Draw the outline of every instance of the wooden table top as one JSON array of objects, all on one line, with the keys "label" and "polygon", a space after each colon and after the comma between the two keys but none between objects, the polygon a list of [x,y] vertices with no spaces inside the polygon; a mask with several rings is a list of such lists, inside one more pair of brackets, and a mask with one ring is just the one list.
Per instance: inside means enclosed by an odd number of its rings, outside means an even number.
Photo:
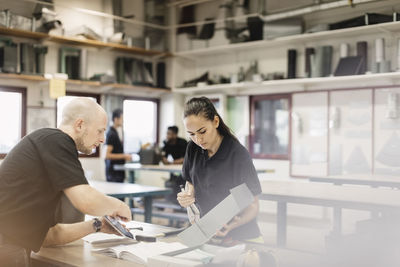
[{"label": "wooden table top", "polygon": [[[79,266],[92,267],[105,266],[109,267],[116,266],[120,267],[131,266],[143,266],[143,265],[136,263],[111,257],[98,253],[92,252],[92,248],[99,248],[99,246],[94,246],[80,239],[65,245],[53,247],[43,248],[37,253],[32,253],[31,256],[34,261],[43,262],[53,264],[52,266]],[[143,234],[151,235],[171,230],[174,228],[140,222],[133,221],[126,223],[127,227],[140,226],[144,227]],[[168,240],[166,239],[162,241]]]}]

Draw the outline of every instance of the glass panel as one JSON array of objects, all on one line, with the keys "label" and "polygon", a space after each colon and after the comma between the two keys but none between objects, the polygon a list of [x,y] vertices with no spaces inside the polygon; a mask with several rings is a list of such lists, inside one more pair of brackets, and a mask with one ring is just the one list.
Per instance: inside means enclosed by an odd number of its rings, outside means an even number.
[{"label": "glass panel", "polygon": [[289,129],[289,116],[288,105],[289,107],[288,99],[271,99],[259,100],[254,103],[255,112],[254,117],[254,130],[253,153],[261,155],[288,155]]},{"label": "glass panel", "polygon": [[0,92],[0,125],[5,126],[0,137],[0,154],[4,154],[8,153],[11,149],[13,147],[18,143],[21,138],[22,112],[22,94],[17,92]]},{"label": "glass panel", "polygon": [[155,144],[157,140],[157,103],[153,101],[143,100],[124,100],[123,106],[124,114],[124,149],[126,153],[135,153],[139,152],[141,145],[146,143]]}]

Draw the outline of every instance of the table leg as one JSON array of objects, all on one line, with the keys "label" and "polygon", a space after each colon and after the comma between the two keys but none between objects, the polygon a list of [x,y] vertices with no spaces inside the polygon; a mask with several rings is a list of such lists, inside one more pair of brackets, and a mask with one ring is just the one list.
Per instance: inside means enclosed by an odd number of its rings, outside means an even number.
[{"label": "table leg", "polygon": [[147,196],[145,197],[144,198],[144,221],[147,223],[151,223],[152,215],[152,196]]},{"label": "table leg", "polygon": [[[129,183],[135,183],[135,172],[133,170],[129,170],[131,171],[128,171],[129,177],[128,176],[129,180]],[[133,198],[129,198],[129,204],[130,208],[134,208],[134,203]]]},{"label": "table leg", "polygon": [[342,209],[339,207],[333,207],[333,229],[332,231],[333,235],[340,236],[342,232]]},{"label": "table leg", "polygon": [[129,170],[128,172],[129,182],[131,183],[135,183],[135,174],[134,170]]},{"label": "table leg", "polygon": [[287,203],[278,201],[277,204],[277,243],[278,247],[284,247],[286,246],[287,232]]}]

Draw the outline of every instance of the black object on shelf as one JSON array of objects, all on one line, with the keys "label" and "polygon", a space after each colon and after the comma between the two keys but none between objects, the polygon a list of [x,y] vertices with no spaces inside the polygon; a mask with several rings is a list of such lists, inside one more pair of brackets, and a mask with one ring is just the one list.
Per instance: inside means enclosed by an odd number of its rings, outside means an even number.
[{"label": "black object on shelf", "polygon": [[43,74],[44,72],[45,55],[48,50],[47,46],[40,45],[28,43],[19,43],[20,57],[20,72],[27,74]]},{"label": "black object on shelf", "polygon": [[297,51],[293,49],[289,49],[288,51],[288,55],[287,78],[289,79],[296,78],[296,73],[297,55]]},{"label": "black object on shelf", "polygon": [[247,20],[248,29],[250,33],[249,41],[262,40],[263,38],[263,27],[264,21],[260,18],[257,16],[253,16],[255,17],[248,17]]},{"label": "black object on shelf", "polygon": [[163,62],[158,62],[156,66],[157,87],[160,88],[166,88],[166,78],[165,80],[166,74],[166,64]]},{"label": "black object on shelf", "polygon": [[367,62],[368,56],[367,58],[368,52],[368,43],[365,41],[359,41],[361,42],[357,42],[357,56],[361,56],[363,59],[360,69],[359,74],[365,74],[367,70]]},{"label": "black object on shelf", "polygon": [[[215,22],[210,22],[203,24],[200,32],[198,36],[197,35],[197,39],[205,40],[209,40],[210,39],[214,36],[215,28]],[[207,18],[206,21],[208,20],[212,20],[212,18]]]},{"label": "black object on shelf", "polygon": [[331,30],[347,28],[376,24],[395,21],[393,20],[393,15],[388,15],[375,13],[365,13],[365,15],[349,19],[334,23],[329,25],[329,29]]},{"label": "black object on shelf", "polygon": [[63,47],[64,48],[60,48],[59,53],[60,60],[59,61],[59,72],[68,74],[68,78],[70,79],[74,79],[79,80],[80,78],[80,59],[81,53],[80,49]]},{"label": "black object on shelf", "polygon": [[[182,8],[180,13],[181,17],[179,21],[179,24],[183,24],[190,23],[194,22],[195,14],[195,7],[194,5],[190,5]],[[179,27],[177,30],[177,34],[186,33],[191,35],[196,36],[197,31],[196,26],[186,26],[184,27]]]},{"label": "black object on shelf", "polygon": [[131,58],[119,57],[116,61],[116,79],[118,83],[138,85],[144,86],[148,86],[152,87],[154,84],[152,73],[152,64],[148,62],[144,62],[143,60]]},{"label": "black object on shelf", "polygon": [[311,61],[312,55],[315,55],[315,49],[311,47],[305,49],[305,76],[308,78],[312,77],[311,76]]},{"label": "black object on shelf", "polygon": [[33,44],[27,43],[21,43],[19,44],[20,48],[20,69],[21,73],[30,74],[36,73],[35,72],[34,68],[35,64],[34,59],[35,59],[34,50]]},{"label": "black object on shelf", "polygon": [[362,74],[362,69],[364,60],[362,56],[352,56],[348,57],[340,58],[340,60],[336,69],[334,73],[334,76],[340,76],[355,75]]},{"label": "black object on shelf", "polygon": [[35,51],[35,70],[36,74],[44,74],[45,59],[45,55],[46,55],[48,51],[48,47],[46,46],[39,45],[35,45],[34,49]]},{"label": "black object on shelf", "polygon": [[193,80],[186,81],[183,83],[183,87],[192,87],[197,86],[197,83],[202,82],[204,82],[208,84],[209,82],[208,75],[210,74],[207,72],[203,74],[200,77],[192,79]]},{"label": "black object on shelf", "polygon": [[5,38],[0,37],[0,72],[11,73],[16,73],[17,71],[18,64],[17,57],[18,52],[17,49],[17,44],[13,43],[11,39]]}]

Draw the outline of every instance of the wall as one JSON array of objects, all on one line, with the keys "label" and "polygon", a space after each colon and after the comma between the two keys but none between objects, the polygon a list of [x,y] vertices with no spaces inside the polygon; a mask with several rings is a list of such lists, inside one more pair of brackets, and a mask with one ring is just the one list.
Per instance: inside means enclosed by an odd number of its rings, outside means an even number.
[{"label": "wall", "polygon": [[[236,52],[223,51],[217,54],[213,53],[211,56],[204,55],[200,57],[182,56],[177,59],[176,70],[179,74],[175,77],[178,88],[185,81],[199,76],[208,71],[211,77],[221,75],[227,77],[238,72],[241,65],[246,70],[252,61],[257,60],[260,73],[283,72],[286,76],[287,64],[287,49],[296,49],[298,54],[297,63],[297,77],[304,77],[304,48],[326,45],[332,45],[334,49],[332,68],[332,73],[339,61],[339,47],[341,43],[350,43],[350,55],[356,55],[355,46],[357,41],[368,41],[368,69],[371,70],[372,63],[375,62],[375,38],[385,38],[386,51],[386,58],[392,60],[392,69],[398,69],[397,62],[397,36],[389,32],[383,32],[375,35],[362,35],[356,34],[350,38],[337,37],[318,40],[307,40],[284,45],[274,46],[270,45],[263,48],[253,48]],[[365,12],[384,13],[389,14],[400,9],[400,2],[391,0],[389,1],[379,1],[367,4],[357,5],[353,7],[338,8],[309,14],[304,16],[306,28],[318,24],[330,23],[360,15]],[[247,141],[249,130],[248,122],[249,114],[249,104],[240,96],[229,96],[227,109],[229,118],[227,122],[243,142]],[[254,160],[258,165],[276,168],[275,178],[289,178],[289,162],[278,160],[274,161]],[[200,21],[207,17],[219,17],[217,0],[212,3],[199,4],[196,13],[196,21]],[[197,49],[219,45],[224,45],[226,41],[218,35],[218,30],[210,41],[197,40],[198,45]],[[177,47],[187,47],[187,40],[178,36],[177,41]]]},{"label": "wall", "polygon": [[[113,20],[97,16],[89,15],[76,10],[80,8],[102,12],[110,12],[111,8],[110,1],[98,0],[88,1],[66,0],[55,0],[56,7],[55,10],[58,14],[57,18],[63,22],[66,32],[73,30],[81,26],[83,21],[85,26],[89,27],[96,32],[105,36],[109,36],[112,31]],[[21,80],[15,80],[1,79],[1,85],[6,86],[24,87],[27,88],[27,130],[29,134],[44,118],[47,127],[56,127],[55,116],[56,101],[49,96],[48,82],[36,82]],[[105,73],[114,74],[114,61],[117,56],[127,56],[123,53],[113,52],[105,50],[101,50],[101,56],[99,56],[99,50],[94,48],[85,48],[88,52],[88,56],[87,77],[83,78],[88,78],[97,73]],[[87,175],[94,179],[105,180],[104,162],[104,158],[79,158]],[[49,42],[45,42],[48,47],[48,52],[45,58],[45,73],[58,73],[58,52],[61,45]],[[142,1],[125,1],[124,11],[133,13],[137,19],[143,19],[143,6]],[[19,38],[15,39],[18,41],[32,41]],[[65,8],[73,6],[75,8]],[[38,108],[43,104],[43,108]]]}]

